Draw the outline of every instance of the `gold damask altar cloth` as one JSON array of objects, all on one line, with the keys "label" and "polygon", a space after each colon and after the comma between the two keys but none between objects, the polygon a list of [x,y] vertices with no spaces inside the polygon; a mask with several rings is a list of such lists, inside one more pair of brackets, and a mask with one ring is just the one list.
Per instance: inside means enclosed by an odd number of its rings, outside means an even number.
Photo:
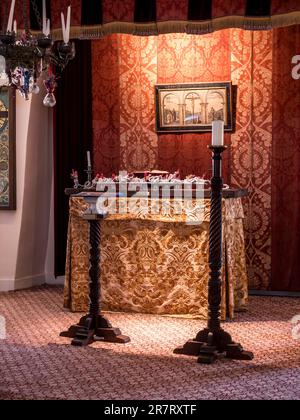
[{"label": "gold damask altar cloth", "polygon": [[[210,200],[204,200],[203,221],[198,225],[186,223],[186,215],[146,214],[142,212],[137,214],[112,214],[101,223],[101,280],[102,310],[107,311],[134,312],[156,314],[192,316],[207,319],[209,266],[208,261]],[[223,244],[224,268],[222,274],[222,318],[233,317],[235,311],[247,309],[248,285],[246,267],[243,222],[244,214],[240,198],[223,200],[224,239]],[[89,260],[89,224],[80,217],[87,206],[82,198],[72,197],[70,201],[70,215],[68,236],[64,306],[74,312],[86,312],[88,308]]]}]

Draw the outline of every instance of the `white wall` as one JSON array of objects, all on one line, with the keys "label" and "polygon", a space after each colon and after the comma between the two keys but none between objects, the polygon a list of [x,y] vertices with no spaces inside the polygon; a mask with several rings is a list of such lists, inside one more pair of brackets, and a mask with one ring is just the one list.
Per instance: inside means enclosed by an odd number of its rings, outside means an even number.
[{"label": "white wall", "polygon": [[34,95],[27,102],[17,94],[16,133],[17,173],[17,211],[0,211],[0,291],[12,290],[27,287],[44,283],[47,278],[53,277],[54,266],[53,247],[53,193],[52,122],[52,111],[42,105],[43,93]]}]

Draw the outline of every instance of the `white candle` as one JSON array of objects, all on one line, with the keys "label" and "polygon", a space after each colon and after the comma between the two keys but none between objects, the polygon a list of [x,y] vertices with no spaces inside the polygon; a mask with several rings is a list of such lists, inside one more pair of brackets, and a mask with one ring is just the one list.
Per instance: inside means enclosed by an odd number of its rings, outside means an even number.
[{"label": "white candle", "polygon": [[66,36],[67,42],[65,43],[69,43],[70,38],[70,34],[71,18],[71,6],[69,6],[68,9],[67,19],[66,30]]},{"label": "white candle", "polygon": [[14,20],[14,33],[17,34],[17,22],[18,21]]},{"label": "white candle", "polygon": [[68,43],[66,39],[66,28],[64,15],[61,11],[61,16],[62,30],[64,43],[66,44]]},{"label": "white candle", "polygon": [[213,121],[212,126],[212,145],[215,146],[224,146],[224,121],[219,120],[217,121]]},{"label": "white candle", "polygon": [[90,168],[92,166],[91,163],[91,156],[90,151],[87,151],[87,155],[88,167]]},{"label": "white candle", "polygon": [[45,36],[47,36],[46,33],[47,29],[47,25],[46,8],[46,0],[43,0],[43,11],[42,9],[43,14],[42,23],[43,23],[43,27],[42,31]]},{"label": "white candle", "polygon": [[47,38],[50,34],[50,19],[47,19],[46,29],[44,33]]},{"label": "white candle", "polygon": [[11,3],[10,11],[9,16],[7,28],[7,32],[12,32],[13,23],[13,19],[15,6],[15,0],[12,0]]}]

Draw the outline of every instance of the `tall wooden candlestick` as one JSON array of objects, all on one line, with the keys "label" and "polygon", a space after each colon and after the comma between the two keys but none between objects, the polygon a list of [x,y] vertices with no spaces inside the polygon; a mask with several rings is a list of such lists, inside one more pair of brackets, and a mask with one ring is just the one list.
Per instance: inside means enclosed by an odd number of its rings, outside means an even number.
[{"label": "tall wooden candlestick", "polygon": [[121,334],[121,331],[117,328],[113,328],[109,321],[101,314],[101,305],[100,268],[100,251],[101,229],[101,221],[105,216],[94,214],[86,214],[82,218],[90,223],[90,268],[89,272],[90,278],[90,294],[89,296],[90,300],[89,313],[80,320],[78,324],[70,327],[69,330],[60,334],[61,336],[66,337],[73,338],[72,345],[77,346],[86,346],[96,341],[100,341],[116,343],[126,343],[130,341],[130,338]]},{"label": "tall wooden candlestick", "polygon": [[208,296],[208,323],[207,328],[199,332],[194,340],[190,340],[181,348],[174,349],[176,354],[182,354],[194,356],[198,356],[198,363],[212,364],[217,358],[219,354],[224,354],[228,359],[247,360],[252,360],[254,356],[252,353],[244,351],[241,345],[234,342],[229,334],[221,328],[221,307],[222,285],[221,279],[222,261],[222,197],[223,183],[221,175],[221,169],[222,153],[226,150],[226,146],[213,146],[209,146],[212,151],[213,169],[213,176],[211,182],[211,203],[210,226],[209,255],[209,260],[210,274]]}]

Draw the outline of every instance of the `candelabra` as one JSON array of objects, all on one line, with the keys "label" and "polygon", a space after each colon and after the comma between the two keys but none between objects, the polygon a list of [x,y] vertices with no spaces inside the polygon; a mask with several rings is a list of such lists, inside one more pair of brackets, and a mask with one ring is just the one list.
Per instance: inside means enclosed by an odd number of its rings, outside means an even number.
[{"label": "candelabra", "polygon": [[181,354],[198,356],[198,363],[212,364],[220,354],[224,354],[228,359],[245,360],[252,360],[254,356],[251,352],[244,351],[241,345],[234,342],[231,337],[225,330],[221,328],[221,304],[222,284],[221,280],[222,260],[222,197],[223,183],[221,175],[221,169],[222,153],[226,150],[226,146],[209,146],[212,151],[213,171],[213,176],[211,182],[211,204],[210,227],[209,254],[210,280],[209,278],[208,303],[209,307],[208,314],[208,324],[206,328],[198,333],[195,339],[187,342],[183,347],[175,349],[175,354]]},{"label": "candelabra", "polygon": [[62,17],[63,35],[64,41],[59,43],[54,44],[51,38],[50,29],[50,21],[47,17],[46,12],[46,2],[43,0],[43,17],[40,16],[38,9],[34,0],[31,0],[36,17],[42,32],[35,36],[30,32],[29,25],[29,2],[23,1],[23,19],[25,27],[23,31],[17,30],[17,21],[13,21],[15,6],[15,0],[12,0],[8,21],[7,30],[0,32],[0,74],[3,84],[15,87],[24,98],[28,100],[31,93],[38,94],[40,90],[37,82],[44,71],[48,71],[48,76],[44,82],[47,93],[44,99],[43,104],[48,107],[53,107],[56,103],[54,92],[57,85],[57,80],[64,69],[75,56],[75,50],[74,43],[69,42],[71,18],[71,6],[68,7],[67,23],[66,24],[63,12]]}]

